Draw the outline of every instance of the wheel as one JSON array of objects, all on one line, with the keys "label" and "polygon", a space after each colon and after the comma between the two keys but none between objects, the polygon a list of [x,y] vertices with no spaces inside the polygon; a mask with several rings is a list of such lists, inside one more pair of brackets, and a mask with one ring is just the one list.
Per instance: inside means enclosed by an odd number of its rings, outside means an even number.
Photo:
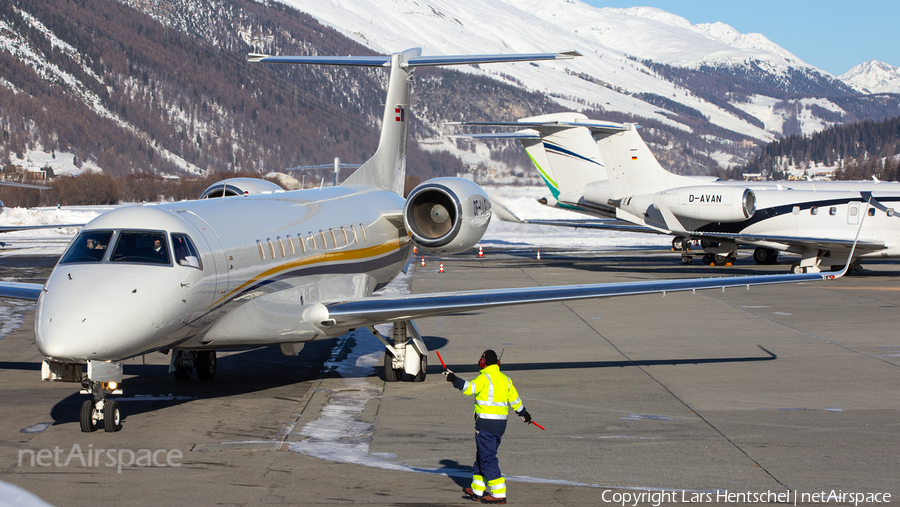
[{"label": "wheel", "polygon": [[386,350],[384,356],[384,377],[385,381],[390,382],[395,382],[399,381],[402,375],[402,370],[398,370],[393,368],[393,356],[390,352]]},{"label": "wheel", "polygon": [[118,432],[121,428],[121,412],[118,406],[118,402],[114,400],[107,400],[104,405],[103,414],[103,421],[105,432]]},{"label": "wheel", "polygon": [[798,263],[791,265],[791,272],[795,274],[801,274],[806,272],[805,268],[801,267],[799,263]]},{"label": "wheel", "polygon": [[422,382],[425,380],[427,373],[427,356],[423,355],[420,361],[420,372],[412,378],[412,382]]},{"label": "wheel", "polygon": [[97,430],[97,427],[94,422],[93,417],[94,404],[93,400],[86,400],[82,405],[80,413],[80,424],[82,432],[92,432]]},{"label": "wheel", "polygon": [[705,254],[702,259],[703,263],[707,265],[713,264],[714,259],[714,255],[710,254]]},{"label": "wheel", "polygon": [[754,251],[753,258],[756,263],[762,265],[766,265],[775,264],[777,259],[778,251],[764,248],[758,246]]},{"label": "wheel", "polygon": [[702,248],[706,249],[707,248],[714,248],[719,246],[719,243],[708,240],[701,240],[700,243]]},{"label": "wheel", "polygon": [[688,265],[692,263],[693,257],[691,256],[682,256],[681,259],[682,264],[684,265]]},{"label": "wheel", "polygon": [[713,263],[717,266],[724,266],[728,261],[728,255],[716,254],[713,257]]},{"label": "wheel", "polygon": [[198,378],[202,381],[210,381],[214,379],[216,372],[216,364],[217,364],[215,351],[207,351],[203,352],[198,352],[195,364],[197,371]]},{"label": "wheel", "polygon": [[681,251],[689,249],[690,241],[680,236],[675,236],[672,241],[672,246],[673,250],[677,251]]}]

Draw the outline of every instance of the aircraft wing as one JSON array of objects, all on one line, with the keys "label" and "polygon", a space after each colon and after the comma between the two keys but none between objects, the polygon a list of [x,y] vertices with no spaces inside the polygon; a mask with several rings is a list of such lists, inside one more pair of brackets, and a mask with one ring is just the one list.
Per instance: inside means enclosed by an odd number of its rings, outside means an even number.
[{"label": "aircraft wing", "polygon": [[815,237],[803,237],[768,235],[736,234],[725,233],[690,232],[691,239],[720,239],[734,241],[740,244],[775,243],[785,245],[796,245],[816,248],[824,250],[850,250],[856,243],[856,250],[863,252],[877,251],[886,248],[884,241],[873,241]]},{"label": "aircraft wing", "polygon": [[502,306],[611,297],[717,288],[736,287],[834,279],[840,275],[816,273],[803,274],[771,275],[644,281],[634,282],[485,290],[441,293],[391,297],[370,297],[351,301],[326,303],[329,319],[333,319],[333,325],[344,327],[361,327],[375,324],[472,311]]},{"label": "aircraft wing", "polygon": [[501,220],[509,222],[579,228],[613,230],[631,232],[651,233],[668,234],[668,232],[660,231],[650,228],[636,225],[626,221],[614,219],[525,219],[519,217],[500,201],[494,200],[492,203],[492,210]]},{"label": "aircraft wing", "polygon": [[43,284],[12,282],[0,282],[0,297],[17,299],[32,300],[37,300],[43,289]]}]

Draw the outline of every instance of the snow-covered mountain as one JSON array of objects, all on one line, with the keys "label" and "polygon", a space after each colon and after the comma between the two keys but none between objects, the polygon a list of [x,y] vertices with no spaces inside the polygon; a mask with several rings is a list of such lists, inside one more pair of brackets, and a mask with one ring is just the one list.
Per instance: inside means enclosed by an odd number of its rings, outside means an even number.
[{"label": "snow-covered mountain", "polygon": [[[724,23],[692,25],[684,18],[656,8],[598,8],[574,0],[320,0],[278,0],[310,14],[350,38],[384,54],[412,47],[423,47],[427,54],[537,52],[570,49],[581,51],[584,57],[562,62],[464,69],[469,72],[491,75],[548,94],[565,107],[577,110],[591,109],[638,117],[662,128],[698,135],[724,146],[746,138],[764,142],[795,133],[809,134],[839,122],[854,121],[871,113],[846,97],[858,96],[858,92],[840,80],[812,66],[760,34],[742,34]],[[740,161],[741,155],[727,149],[705,151],[725,164]],[[886,116],[900,114],[897,97],[880,106]]]},{"label": "snow-covered mountain", "polygon": [[871,60],[856,66],[840,76],[839,78],[854,88],[862,93],[872,94],[877,93],[900,93],[900,67],[896,67],[883,62]]}]

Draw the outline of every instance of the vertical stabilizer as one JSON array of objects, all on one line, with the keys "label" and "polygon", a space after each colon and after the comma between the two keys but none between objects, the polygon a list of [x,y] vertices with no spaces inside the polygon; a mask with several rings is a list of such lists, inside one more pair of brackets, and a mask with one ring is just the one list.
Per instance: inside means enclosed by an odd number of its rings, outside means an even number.
[{"label": "vertical stabilizer", "polygon": [[387,189],[402,195],[405,181],[406,155],[409,111],[410,82],[414,68],[422,66],[467,65],[477,64],[521,62],[570,59],[580,55],[576,50],[552,53],[422,56],[420,47],[387,56],[274,56],[250,54],[248,61],[255,63],[276,63],[381,67],[390,69],[390,74],[380,139],[376,153],[355,172],[342,183],[346,186],[369,186]]},{"label": "vertical stabilizer", "polygon": [[[528,126],[541,134],[540,143],[522,143],[554,197],[559,201],[578,203],[583,194],[585,186],[590,183],[607,179],[607,174],[597,146],[588,128],[579,125],[578,122],[586,120],[586,116],[575,113],[559,113],[521,119],[522,123],[545,123],[540,126]],[[538,165],[538,161],[544,161],[544,166]],[[543,151],[543,156],[538,155],[538,151]]]},{"label": "vertical stabilizer", "polygon": [[619,133],[598,139],[597,144],[602,158],[605,162],[614,199],[637,195],[652,194],[672,188],[696,184],[696,180],[668,172],[661,166],[637,131],[637,126],[633,124],[625,124],[627,129]]},{"label": "vertical stabilizer", "polygon": [[421,49],[415,48],[391,55],[390,75],[379,143],[375,154],[343,182],[342,186],[373,186],[387,189],[402,195],[404,190],[406,163],[406,154],[409,113],[410,82],[414,68],[404,65],[409,59],[421,55]]}]

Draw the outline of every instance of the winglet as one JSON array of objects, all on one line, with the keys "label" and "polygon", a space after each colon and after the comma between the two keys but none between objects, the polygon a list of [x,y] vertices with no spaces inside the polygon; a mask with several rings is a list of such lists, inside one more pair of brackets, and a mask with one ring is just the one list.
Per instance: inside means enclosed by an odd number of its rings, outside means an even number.
[{"label": "winglet", "polygon": [[836,279],[843,277],[849,270],[861,231],[865,218],[867,215],[868,209],[873,199],[872,192],[861,192],[861,196],[866,199],[866,206],[862,211],[862,215],[855,239],[846,263],[843,269],[837,274],[827,278]]}]

